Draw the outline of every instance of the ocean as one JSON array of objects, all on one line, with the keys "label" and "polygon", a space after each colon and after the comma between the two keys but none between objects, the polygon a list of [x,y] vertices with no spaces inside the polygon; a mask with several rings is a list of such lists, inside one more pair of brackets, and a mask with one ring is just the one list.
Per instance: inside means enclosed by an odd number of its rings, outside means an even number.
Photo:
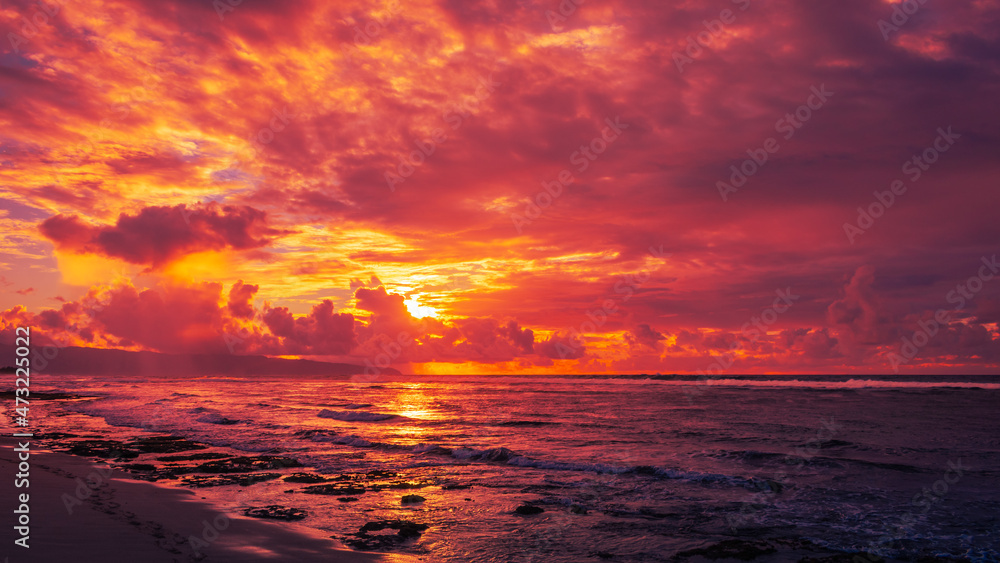
[{"label": "ocean", "polygon": [[[50,446],[58,451],[81,439],[130,440],[145,436],[176,435],[211,446],[206,452],[244,456],[277,455],[294,459],[303,466],[278,472],[316,474],[334,484],[332,494],[305,494],[311,485],[272,478],[262,482],[197,488],[198,493],[234,515],[249,507],[276,505],[301,509],[309,515],[300,523],[350,544],[368,522],[404,520],[427,526],[422,532],[378,547],[442,562],[491,562],[670,561],[731,547],[794,561],[799,551],[866,552],[902,560],[936,557],[984,561],[1000,561],[1000,386],[994,377],[889,378],[820,376],[734,378],[701,382],[682,377],[454,377],[336,378],[224,377],[187,378],[34,376],[32,393],[58,391],[80,395],[81,399],[32,402],[34,431],[51,435]],[[159,469],[186,465],[155,460],[164,454],[147,454],[115,464],[150,464]],[[160,484],[182,487],[187,474],[161,476]],[[149,467],[133,470],[150,479]]]}]

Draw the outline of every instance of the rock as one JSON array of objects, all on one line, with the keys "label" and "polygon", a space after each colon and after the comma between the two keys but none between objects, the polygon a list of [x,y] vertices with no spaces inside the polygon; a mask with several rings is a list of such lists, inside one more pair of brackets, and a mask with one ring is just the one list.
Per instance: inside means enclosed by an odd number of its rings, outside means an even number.
[{"label": "rock", "polygon": [[237,457],[205,463],[198,466],[196,471],[203,473],[234,473],[294,467],[302,467],[301,463],[294,459],[286,457],[261,455],[249,457]]},{"label": "rock", "polygon": [[191,441],[181,437],[169,436],[155,436],[153,437],[138,438],[127,444],[129,448],[137,450],[143,453],[172,453],[186,451],[207,449],[208,446]]},{"label": "rock", "polygon": [[383,521],[369,522],[362,526],[360,532],[379,531],[386,529],[393,529],[398,530],[400,534],[409,537],[417,536],[427,529],[429,525],[415,523],[410,521],[402,520],[381,520]]},{"label": "rock", "polygon": [[459,484],[447,484],[440,487],[444,490],[461,490],[468,489],[472,487],[471,485]]},{"label": "rock", "polygon": [[586,508],[580,505],[574,504],[570,504],[569,511],[574,514],[579,514],[586,515],[588,512]]},{"label": "rock", "polygon": [[145,464],[138,463],[134,464],[127,464],[120,466],[124,469],[131,472],[150,472],[156,470],[156,466],[149,464]]},{"label": "rock", "polygon": [[[381,520],[383,521],[368,522],[360,528],[359,532],[350,537],[343,538],[345,543],[357,549],[366,550],[373,550],[390,549],[396,547],[410,539],[419,537],[429,526],[403,520]],[[397,530],[397,534],[373,534],[370,532],[379,532],[388,529]]]},{"label": "rock", "polygon": [[540,507],[533,506],[525,504],[517,507],[515,510],[515,514],[526,515],[534,515],[539,514],[545,511]]},{"label": "rock", "polygon": [[233,457],[227,454],[215,452],[207,452],[205,453],[201,453],[184,455],[180,455],[157,457],[155,461],[168,462],[190,461],[205,460],[215,460]]},{"label": "rock", "polygon": [[40,440],[57,440],[69,438],[75,438],[79,435],[69,433],[57,432],[51,432],[49,433],[37,433],[34,435],[35,439]]},{"label": "rock", "polygon": [[401,498],[401,504],[408,504],[424,502],[426,499],[420,495],[410,494],[411,495],[406,495]]},{"label": "rock", "polygon": [[352,502],[360,500],[356,497],[338,497],[337,500],[341,502]]},{"label": "rock", "polygon": [[114,440],[79,440],[67,444],[68,450],[71,454],[82,456],[105,458],[119,458],[126,459],[138,457],[140,453],[130,449],[123,443]]},{"label": "rock", "polygon": [[183,484],[195,487],[207,487],[233,485],[249,486],[261,482],[277,479],[281,477],[281,474],[275,473],[255,473],[257,474],[228,475],[216,477],[195,476],[183,479]]},{"label": "rock", "polygon": [[145,481],[154,482],[161,480],[173,480],[179,478],[180,475],[184,475],[192,472],[194,468],[188,467],[172,467],[168,468],[162,468],[147,472],[141,472],[133,474],[132,478]]},{"label": "rock", "polygon": [[364,493],[366,489],[362,485],[344,484],[328,484],[326,485],[315,485],[303,488],[302,492],[308,494],[343,496],[355,495]]},{"label": "rock", "polygon": [[365,475],[371,479],[382,479],[396,477],[397,473],[390,471],[376,470],[367,472]]},{"label": "rock", "polygon": [[299,483],[318,483],[330,481],[328,478],[318,475],[306,473],[293,473],[282,480],[286,482]]},{"label": "rock", "polygon": [[263,507],[251,507],[244,510],[243,514],[247,516],[259,518],[285,520],[286,521],[300,520],[307,517],[307,513],[303,510],[295,508],[288,508],[277,505],[270,505]]},{"label": "rock", "polygon": [[369,485],[369,489],[376,492],[384,490],[418,489],[430,486],[431,483],[402,481],[395,481],[390,483],[380,484],[373,484]]}]

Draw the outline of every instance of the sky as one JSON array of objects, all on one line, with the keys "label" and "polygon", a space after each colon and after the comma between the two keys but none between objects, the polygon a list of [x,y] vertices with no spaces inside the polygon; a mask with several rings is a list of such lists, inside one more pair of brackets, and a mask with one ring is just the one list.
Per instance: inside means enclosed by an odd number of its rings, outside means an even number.
[{"label": "sky", "polygon": [[10,342],[19,325],[62,345],[205,354],[253,354],[354,363],[420,374],[483,373],[1000,373],[999,181],[1000,1],[773,1],[461,0],[358,2],[231,0],[53,0],[41,3],[15,0],[0,6],[0,224],[0,340]]}]

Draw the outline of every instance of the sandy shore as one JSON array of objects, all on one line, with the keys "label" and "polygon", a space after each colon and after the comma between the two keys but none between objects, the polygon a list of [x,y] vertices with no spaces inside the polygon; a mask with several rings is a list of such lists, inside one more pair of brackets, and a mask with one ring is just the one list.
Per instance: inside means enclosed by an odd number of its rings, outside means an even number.
[{"label": "sandy shore", "polygon": [[[202,562],[249,563],[269,561],[369,563],[414,562],[424,559],[397,555],[379,555],[349,551],[337,542],[301,525],[257,520],[226,513],[200,499],[194,491],[166,487],[131,479],[124,473],[107,469],[84,458],[58,453],[31,451],[29,488],[15,488],[17,465],[14,438],[0,438],[0,474],[2,478],[2,548],[0,554],[8,563],[37,562],[117,563]],[[13,543],[21,536],[14,528],[19,494],[29,493],[30,533],[28,550]],[[92,490],[81,484],[89,478],[99,484]]]}]

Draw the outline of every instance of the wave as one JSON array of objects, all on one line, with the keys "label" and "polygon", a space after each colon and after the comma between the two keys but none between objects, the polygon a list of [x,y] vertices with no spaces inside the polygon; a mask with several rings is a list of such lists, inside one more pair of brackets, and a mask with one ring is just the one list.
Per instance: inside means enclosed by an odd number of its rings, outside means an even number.
[{"label": "wave", "polygon": [[375,413],[363,411],[335,411],[327,409],[322,409],[317,416],[322,418],[326,418],[343,421],[358,422],[356,421],[371,422],[381,421],[399,418],[405,418],[395,414]]},{"label": "wave", "polygon": [[[362,448],[372,448],[387,451],[406,453],[422,457],[429,456],[467,463],[482,463],[501,464],[514,467],[603,474],[632,475],[649,478],[679,480],[705,485],[727,485],[755,490],[760,488],[761,479],[650,466],[622,466],[603,463],[569,462],[528,457],[506,447],[498,447],[481,449],[468,447],[450,448],[430,443],[424,443],[408,446],[375,442],[353,435],[341,435],[329,430],[312,429],[295,432],[296,436],[318,442],[324,442]],[[431,461],[419,461],[418,466],[439,466],[443,463]]]},{"label": "wave", "polygon": [[494,424],[486,423],[489,425],[504,427],[515,427],[528,426],[532,427],[539,426],[553,425],[559,423],[552,422],[528,420],[515,420],[511,421],[506,421]]},{"label": "wave", "polygon": [[[388,452],[407,454],[422,458],[418,463],[436,465],[459,463],[478,463],[501,464],[515,468],[528,468],[553,471],[584,472],[600,474],[632,475],[638,478],[673,479],[707,485],[724,485],[751,488],[755,486],[755,479],[729,475],[696,472],[663,467],[619,465],[603,463],[539,459],[525,455],[506,447],[479,448],[469,447],[451,448],[432,443],[406,445],[376,442],[355,434],[340,434],[336,430],[313,428],[294,432],[295,437],[303,440],[333,444],[354,448],[376,449]],[[217,435],[207,436],[202,432],[195,432],[191,438],[213,445],[230,447],[246,451],[261,451],[273,449],[274,444],[270,442],[257,444],[233,435]],[[324,418],[351,421],[381,421],[399,418],[406,419],[398,415],[360,411],[336,411],[324,409],[317,415]],[[202,407],[196,407],[185,411],[198,416],[197,420],[211,424],[234,423],[216,411]],[[134,426],[135,421],[116,420],[114,413],[103,412],[102,416],[110,423],[118,422]],[[193,433],[186,430],[178,433],[186,436]],[[317,467],[326,465],[318,462]]]},{"label": "wave", "polygon": [[338,433],[332,430],[316,429],[312,429],[308,430],[302,430],[294,433],[295,436],[317,442],[330,442],[339,437]]},{"label": "wave", "polygon": [[563,471],[584,472],[603,474],[629,474],[649,476],[662,479],[673,479],[702,484],[718,484],[736,486],[746,488],[758,488],[761,480],[721,474],[705,473],[650,466],[621,466],[602,463],[568,462],[544,459],[537,459],[519,454],[505,447],[478,449],[464,447],[451,450],[439,446],[435,447],[425,444],[421,444],[413,448],[414,453],[435,453],[449,455],[457,460],[497,463],[518,467]]},{"label": "wave", "polygon": [[210,424],[227,425],[233,425],[239,423],[239,420],[230,419],[217,412],[209,412],[195,419],[196,421]]},{"label": "wave", "polygon": [[946,389],[995,390],[1000,389],[1000,383],[995,383],[960,381],[903,381],[864,379],[850,379],[843,381],[801,380],[797,379],[779,380],[770,379],[766,380],[753,379],[725,378],[720,377],[693,381],[689,379],[681,380],[657,380],[659,384],[686,386],[739,387],[771,387],[800,388],[830,390],[847,389]]},{"label": "wave", "polygon": [[824,449],[853,446],[856,445],[847,441],[835,439],[830,439],[823,441],[807,442],[796,447],[805,448],[813,448]]}]

